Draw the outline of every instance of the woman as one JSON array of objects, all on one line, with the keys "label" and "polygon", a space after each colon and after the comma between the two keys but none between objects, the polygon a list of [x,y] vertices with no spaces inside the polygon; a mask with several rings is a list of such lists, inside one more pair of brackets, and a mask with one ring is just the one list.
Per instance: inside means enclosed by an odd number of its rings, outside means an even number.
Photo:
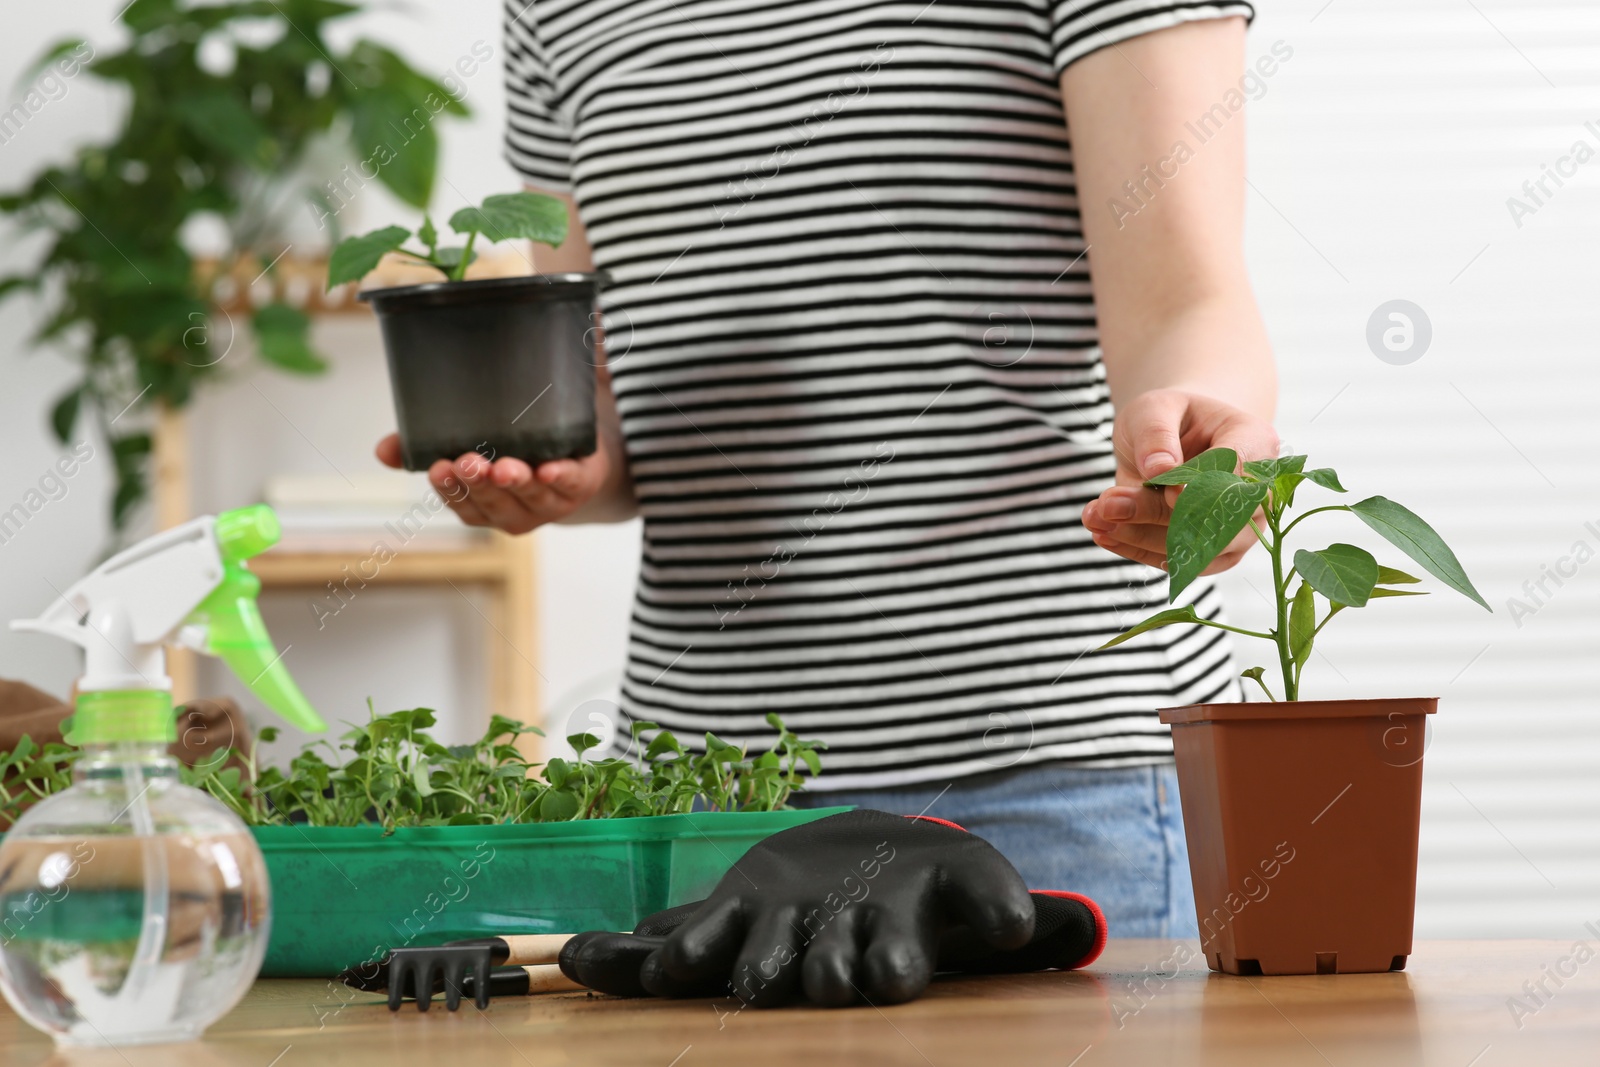
[{"label": "woman", "polygon": [[[466,522],[521,533],[546,523],[644,519],[643,557],[621,703],[626,716],[743,742],[767,733],[766,712],[830,746],[812,800],[950,818],[993,842],[1033,886],[1066,886],[1098,899],[1121,936],[1193,936],[1193,912],[1168,734],[1156,707],[1235,696],[1227,636],[1210,629],[1161,630],[1105,654],[1090,650],[1165,603],[1164,536],[1171,498],[1140,483],[1209,446],[1229,445],[1247,459],[1274,455],[1275,370],[1242,263],[1243,115],[1210,110],[1239,84],[1249,4],[1155,0],[1017,0],[1013,4],[717,1],[698,3],[539,0],[508,5],[509,157],[531,187],[569,197],[573,234],[540,270],[606,270],[609,370],[599,373],[602,440],[593,456],[539,466],[467,455],[429,470]],[[1216,617],[1217,594],[1200,582],[1183,600]],[[1212,569],[1232,566],[1254,539],[1244,533]],[[1207,139],[1200,144],[1184,124],[1211,113]],[[398,463],[393,437],[378,455]]]}]

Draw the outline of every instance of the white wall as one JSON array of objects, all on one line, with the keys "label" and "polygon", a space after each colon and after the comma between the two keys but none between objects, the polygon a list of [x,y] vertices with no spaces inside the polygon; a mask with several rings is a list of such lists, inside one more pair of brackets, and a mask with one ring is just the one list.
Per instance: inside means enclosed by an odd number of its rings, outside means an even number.
[{"label": "white wall", "polygon": [[[1600,725],[1595,695],[1600,689],[1600,563],[1579,567],[1532,616],[1514,620],[1506,602],[1583,542],[1600,551],[1600,476],[1593,461],[1600,374],[1596,361],[1596,160],[1516,226],[1505,201],[1581,137],[1600,149],[1595,57],[1600,51],[1600,15],[1591,2],[1548,0],[1268,0],[1251,36],[1252,58],[1280,39],[1294,49],[1253,104],[1249,256],[1284,376],[1283,439],[1339,471],[1356,493],[1385,493],[1424,514],[1453,544],[1497,613],[1449,596],[1382,604],[1331,629],[1306,678],[1310,695],[1439,694],[1443,699],[1428,755],[1418,930],[1421,935],[1576,935],[1581,920],[1599,918]],[[478,702],[471,609],[456,599],[381,592],[353,606],[335,636],[305,634],[305,605],[277,597],[265,609],[278,636],[312,651],[293,667],[318,704],[345,710],[370,694],[383,706],[434,702],[458,713],[450,729],[466,731]],[[218,435],[226,455],[206,487],[210,507],[254,500],[259,470],[366,465],[368,443],[390,420],[375,337],[325,324],[324,337],[339,367],[320,384],[260,373],[207,400],[205,411],[251,430],[248,449]],[[558,718],[616,676],[635,564],[635,528],[554,530],[541,535],[541,666]],[[10,544],[0,545],[0,615],[33,614],[89,564],[100,541],[106,480],[94,462]],[[68,376],[57,357],[21,355],[28,314],[16,303],[0,312],[0,507],[18,498],[57,455],[44,426],[44,404]],[[514,183],[498,151],[501,88],[493,71],[472,81],[473,122],[446,126],[439,202],[450,207]],[[426,69],[441,71],[480,38],[500,50],[496,0],[470,0],[366,20]],[[85,82],[0,149],[0,187],[106,125],[103,99]],[[118,0],[19,9],[0,43],[0,74],[11,72],[48,39],[85,28],[99,41]],[[1366,347],[1366,322],[1378,305],[1398,297],[1420,304],[1433,323],[1432,347],[1409,366],[1384,364]],[[0,637],[0,673],[64,692],[74,673],[74,655],[36,638]],[[1247,569],[1226,579],[1234,612],[1246,620],[1261,609],[1259,571]],[[394,205],[374,191],[357,204],[364,227],[389,220]],[[301,427],[285,430],[251,391],[253,381]],[[1327,539],[1371,540],[1333,521]]]}]

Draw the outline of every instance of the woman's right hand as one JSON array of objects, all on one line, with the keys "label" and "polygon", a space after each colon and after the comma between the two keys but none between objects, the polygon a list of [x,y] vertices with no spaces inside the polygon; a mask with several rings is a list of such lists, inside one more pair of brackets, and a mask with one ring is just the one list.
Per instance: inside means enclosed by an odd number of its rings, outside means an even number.
[{"label": "woman's right hand", "polygon": [[[453,461],[440,459],[428,469],[429,480],[445,502],[469,526],[489,526],[511,534],[523,534],[545,524],[568,519],[616,479],[622,459],[613,453],[616,446],[609,434],[597,434],[597,450],[587,457],[547,461],[534,467],[517,458],[503,457],[492,461],[471,451]],[[375,454],[382,463],[395,468],[403,466],[398,434],[389,434],[378,443]]]}]

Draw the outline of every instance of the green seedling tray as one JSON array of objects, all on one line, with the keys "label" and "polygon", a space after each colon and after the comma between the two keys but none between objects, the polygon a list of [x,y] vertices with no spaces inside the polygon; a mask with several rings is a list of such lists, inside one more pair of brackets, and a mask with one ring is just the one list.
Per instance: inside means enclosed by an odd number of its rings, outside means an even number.
[{"label": "green seedling tray", "polygon": [[743,813],[702,812],[654,817],[529,824],[406,828],[385,837],[378,828],[259,827],[252,830],[264,854],[272,885],[272,929],[262,977],[330,977],[347,967],[377,959],[393,947],[438,945],[451,940],[504,934],[631,930],[646,914],[703,897],[750,847],[773,833],[845,810],[837,808]]}]

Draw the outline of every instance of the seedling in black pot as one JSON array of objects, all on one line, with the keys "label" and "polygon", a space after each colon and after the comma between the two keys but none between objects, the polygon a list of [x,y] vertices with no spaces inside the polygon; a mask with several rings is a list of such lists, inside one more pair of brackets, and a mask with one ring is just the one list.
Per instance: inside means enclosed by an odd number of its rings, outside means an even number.
[{"label": "seedling in black pot", "polygon": [[526,192],[489,196],[481,206],[460,209],[447,220],[458,240],[446,244],[427,215],[415,234],[397,225],[345,240],[332,252],[328,287],[362,279],[392,253],[441,272],[440,282],[365,291],[361,296],[376,311],[384,340],[405,468],[416,471],[475,450],[489,458],[516,457],[532,464],[587,455],[595,450],[593,314],[597,293],[597,275],[573,273],[464,280],[481,243],[525,238],[556,247],[566,239],[567,206],[555,197]]}]

